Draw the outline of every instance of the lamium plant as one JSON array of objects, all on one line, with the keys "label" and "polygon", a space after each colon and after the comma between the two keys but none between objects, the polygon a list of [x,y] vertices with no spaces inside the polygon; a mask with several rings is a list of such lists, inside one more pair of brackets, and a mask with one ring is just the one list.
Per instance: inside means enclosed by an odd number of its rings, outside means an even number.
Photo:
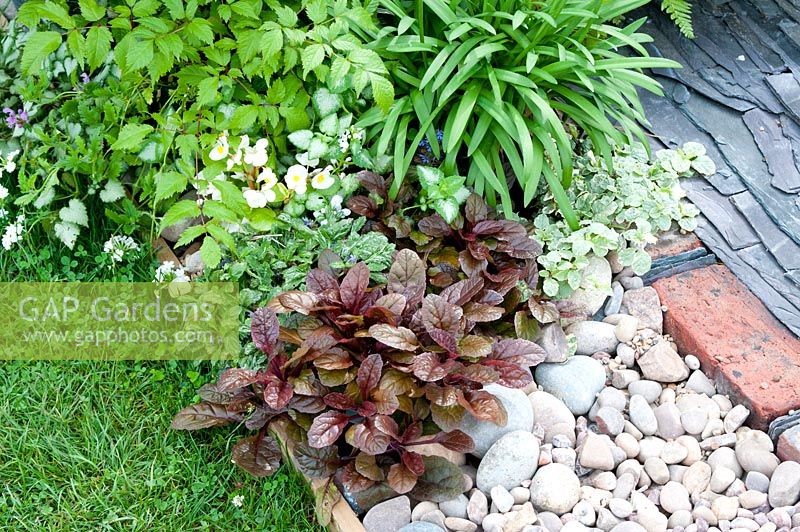
[{"label": "lamium plant", "polygon": [[[488,273],[479,270],[441,290],[429,282],[424,261],[411,249],[399,250],[383,284],[373,283],[366,263],[356,263],[342,276],[329,266],[312,270],[306,278],[306,290],[286,291],[252,314],[251,327],[253,343],[268,356],[266,366],[260,370],[230,369],[222,373],[218,383],[200,389],[204,402],[182,410],[172,424],[177,429],[195,429],[244,421],[246,426],[259,432],[234,446],[234,462],[260,476],[274,471],[278,448],[266,433],[269,423],[280,418],[291,426],[298,466],[310,477],[328,477],[340,468],[343,485],[353,493],[384,481],[397,493],[423,493],[428,500],[448,500],[461,492],[459,468],[441,459],[425,457],[414,449],[423,444],[437,443],[457,452],[469,452],[474,442],[457,428],[466,412],[478,419],[504,425],[508,417],[500,400],[482,388],[491,382],[518,389],[532,383],[531,368],[544,360],[545,352],[533,341],[499,333],[493,323],[508,315],[504,293]],[[285,315],[282,327],[276,315]]]}]

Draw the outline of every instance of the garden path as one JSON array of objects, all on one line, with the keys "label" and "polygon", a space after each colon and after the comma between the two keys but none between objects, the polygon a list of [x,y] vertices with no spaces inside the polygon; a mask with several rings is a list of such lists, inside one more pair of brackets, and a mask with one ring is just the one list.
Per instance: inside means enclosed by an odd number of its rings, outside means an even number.
[{"label": "garden path", "polygon": [[666,98],[641,94],[656,142],[674,148],[690,140],[705,144],[719,171],[711,177],[685,180],[688,196],[703,213],[696,234],[762,301],[794,333],[800,335],[800,8],[791,0],[694,1],[693,23],[697,34],[693,41],[682,37],[669,19],[652,7],[645,31],[655,38],[650,52],[679,61],[685,68],[655,71],[656,77],[663,84]]}]

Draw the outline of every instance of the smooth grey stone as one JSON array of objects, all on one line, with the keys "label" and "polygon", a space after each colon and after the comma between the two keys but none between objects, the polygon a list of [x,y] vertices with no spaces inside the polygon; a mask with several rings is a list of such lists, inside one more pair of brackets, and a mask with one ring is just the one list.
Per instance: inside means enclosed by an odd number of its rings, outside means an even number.
[{"label": "smooth grey stone", "polygon": [[522,390],[509,388],[495,384],[490,384],[483,387],[486,391],[496,396],[502,402],[507,414],[507,422],[506,426],[500,426],[490,421],[481,421],[467,412],[462,419],[459,428],[473,439],[475,447],[471,454],[481,458],[496,441],[505,434],[519,430],[532,431],[534,421],[533,410],[529,399]]},{"label": "smooth grey stone", "polygon": [[397,532],[410,523],[411,519],[411,512],[410,501],[407,496],[400,496],[380,503],[376,505],[367,512],[363,520],[363,525],[367,532]]},{"label": "smooth grey stone", "polygon": [[400,532],[445,532],[445,530],[437,525],[427,522],[422,521],[418,521],[407,524],[397,531]]},{"label": "smooth grey stone", "polygon": [[494,486],[502,486],[508,490],[518,486],[522,481],[531,479],[538,467],[539,451],[539,440],[529,431],[520,430],[505,434],[487,451],[480,463],[477,474],[476,483],[477,488],[488,494]]},{"label": "smooth grey stone", "polygon": [[[606,379],[605,369],[599,361],[587,356],[575,355],[562,364],[541,363],[537,366],[535,372],[535,380],[543,390],[562,400],[574,415],[584,415],[590,410],[597,394],[604,388]],[[609,326],[613,330],[613,326],[606,324],[601,324]]]}]

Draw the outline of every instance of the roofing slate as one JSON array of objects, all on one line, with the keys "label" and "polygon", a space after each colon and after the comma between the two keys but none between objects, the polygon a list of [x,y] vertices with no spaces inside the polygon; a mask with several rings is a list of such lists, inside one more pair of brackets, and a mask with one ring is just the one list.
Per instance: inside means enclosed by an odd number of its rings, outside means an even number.
[{"label": "roofing slate", "polygon": [[654,6],[647,7],[650,20],[644,29],[653,36],[652,53],[675,59],[684,65],[683,69],[653,71],[664,87],[664,98],[642,92],[642,101],[650,121],[649,131],[664,144],[674,148],[688,141],[702,142],[717,165],[718,175],[684,180],[688,196],[703,213],[696,235],[758,296],[787,327],[800,336],[800,6],[790,0],[715,0],[695,3],[693,19],[698,36],[694,41],[681,37],[676,27]]}]

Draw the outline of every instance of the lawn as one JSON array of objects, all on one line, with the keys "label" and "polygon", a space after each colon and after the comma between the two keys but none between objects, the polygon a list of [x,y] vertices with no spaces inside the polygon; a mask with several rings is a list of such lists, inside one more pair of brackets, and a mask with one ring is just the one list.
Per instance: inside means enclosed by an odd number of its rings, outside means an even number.
[{"label": "lawn", "polygon": [[[0,529],[31,530],[208,530],[281,530],[304,531],[321,530],[312,517],[310,496],[300,478],[286,467],[267,479],[255,479],[230,463],[230,446],[236,435],[225,429],[188,434],[172,431],[168,425],[177,408],[192,401],[195,389],[186,374],[195,369],[189,363],[37,362],[4,362],[0,368],[0,487]],[[237,495],[244,497],[240,509],[232,502]]]}]

